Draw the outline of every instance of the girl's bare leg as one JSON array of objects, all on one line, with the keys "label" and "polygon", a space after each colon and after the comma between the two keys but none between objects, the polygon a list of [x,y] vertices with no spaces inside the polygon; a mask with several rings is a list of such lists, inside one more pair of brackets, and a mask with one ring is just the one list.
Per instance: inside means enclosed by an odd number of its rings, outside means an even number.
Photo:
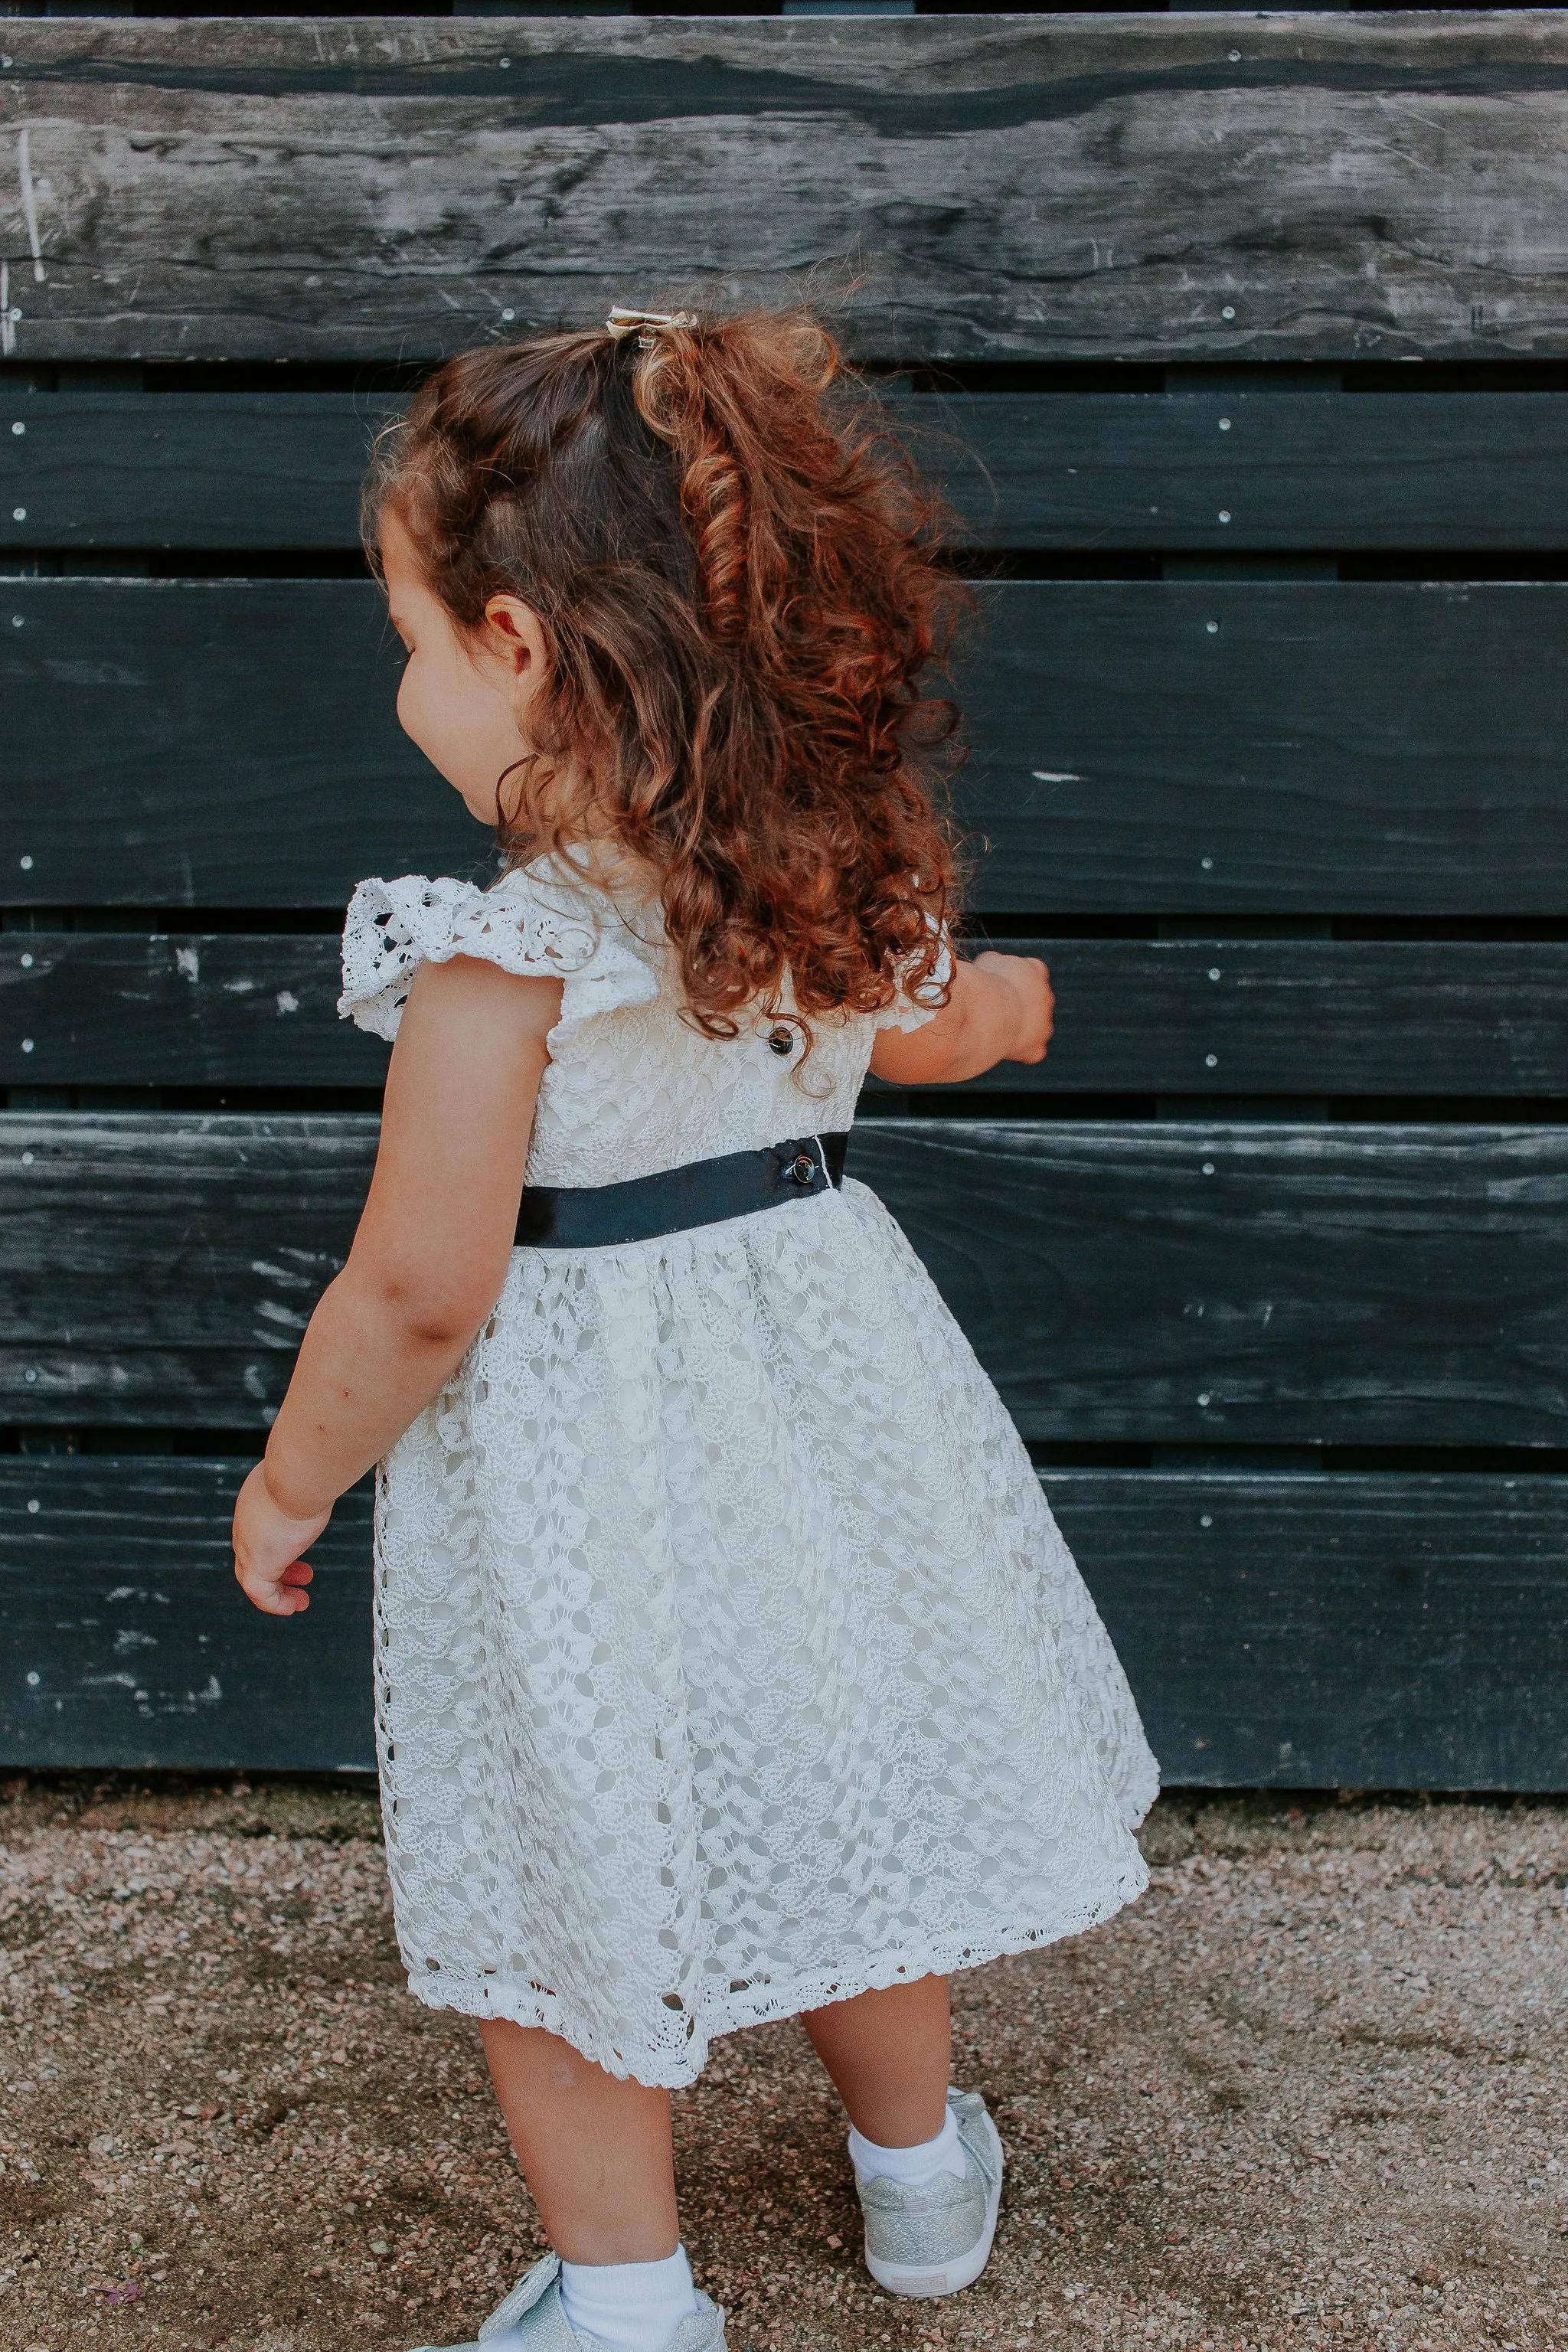
[{"label": "girl's bare leg", "polygon": [[944,2126],[951,2060],[951,2028],[948,1980],[932,1975],[915,1981],[866,1993],[804,2013],[802,2021],[855,2126],[864,2137],[884,2147],[915,2147],[932,2139]]},{"label": "girl's bare leg", "polygon": [[552,2247],[566,2262],[597,2265],[661,2261],[673,2253],[679,2242],[668,2093],[612,2076],[545,2030],[485,2020],[479,2032],[512,2145]]}]

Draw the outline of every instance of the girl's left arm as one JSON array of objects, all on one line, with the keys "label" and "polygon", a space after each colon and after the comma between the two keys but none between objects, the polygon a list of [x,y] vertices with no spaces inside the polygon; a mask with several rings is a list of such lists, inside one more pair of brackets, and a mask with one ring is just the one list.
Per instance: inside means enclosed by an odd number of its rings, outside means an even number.
[{"label": "girl's left arm", "polygon": [[1034,1064],[1044,1058],[1053,1029],[1055,1003],[1047,965],[1040,959],[986,950],[969,961],[957,961],[951,974],[949,1003],[910,1033],[890,1027],[878,1032],[869,1065],[874,1075],[896,1084],[915,1087],[958,1083],[983,1074],[1005,1059]]},{"label": "girl's left arm", "polygon": [[270,1614],[302,1611],[311,1570],[300,1556],[324,1528],[336,1498],[383,1456],[447,1381],[496,1303],[510,1262],[539,1084],[548,1060],[546,1036],[560,1015],[560,982],[510,975],[490,962],[461,957],[420,968],[409,991],[389,1069],[379,1150],[370,1191],[346,1265],[318,1302],[262,1461],[244,1483],[234,1516],[236,1574],[250,1600]]}]

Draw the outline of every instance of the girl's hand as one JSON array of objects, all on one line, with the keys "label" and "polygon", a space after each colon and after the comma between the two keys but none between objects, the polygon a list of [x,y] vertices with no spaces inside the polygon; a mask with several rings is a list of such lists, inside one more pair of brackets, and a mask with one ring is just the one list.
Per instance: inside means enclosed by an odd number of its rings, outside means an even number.
[{"label": "girl's hand", "polygon": [[267,1613],[288,1615],[307,1610],[310,1599],[301,1588],[311,1580],[313,1570],[299,1555],[322,1532],[331,1517],[331,1508],[301,1519],[289,1516],[275,1502],[266,1482],[265,1462],[256,1464],[240,1490],[234,1515],[233,1534],[237,1580],[253,1604]]},{"label": "girl's hand", "polygon": [[1041,959],[985,950],[973,957],[975,966],[1001,982],[1012,998],[1016,1025],[1012,1042],[1004,1045],[997,1058],[1028,1064],[1039,1063],[1045,1056],[1054,1026],[1054,997],[1047,966]]}]

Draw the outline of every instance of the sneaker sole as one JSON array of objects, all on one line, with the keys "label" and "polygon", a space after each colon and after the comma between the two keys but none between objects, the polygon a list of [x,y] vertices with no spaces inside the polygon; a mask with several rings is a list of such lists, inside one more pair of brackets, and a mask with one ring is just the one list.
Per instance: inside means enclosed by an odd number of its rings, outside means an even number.
[{"label": "sneaker sole", "polygon": [[868,2269],[875,2282],[891,2294],[908,2298],[933,2298],[953,2294],[972,2284],[982,2273],[990,2257],[997,2222],[1002,2185],[1002,2148],[994,2123],[987,2117],[996,2164],[996,2179],[988,2200],[984,2228],[974,2246],[939,2267],[891,2263],[876,2257],[867,2245],[865,2255]]}]

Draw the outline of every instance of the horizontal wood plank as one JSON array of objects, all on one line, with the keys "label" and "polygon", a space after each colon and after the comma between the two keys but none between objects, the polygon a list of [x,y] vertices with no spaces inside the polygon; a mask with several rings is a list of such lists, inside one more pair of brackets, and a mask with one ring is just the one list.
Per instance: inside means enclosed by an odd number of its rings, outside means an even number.
[{"label": "horizontal wood plank", "polygon": [[[1561,1239],[1568,1195],[1568,1133],[1560,1128],[898,1119],[861,1121],[849,1163],[899,1216],[1027,1436],[1061,1443],[1568,1444],[1568,1276]],[[314,1297],[345,1255],[375,1148],[371,1117],[14,1113],[0,1118],[0,1399],[13,1422],[264,1427],[277,1407]]]},{"label": "horizontal wood plank", "polygon": [[374,1769],[368,1489],[345,1496],[310,1555],[315,1572],[308,1612],[282,1621],[253,1610],[235,1583],[228,1530],[235,1496],[247,1461],[158,1456],[104,1458],[60,1454],[0,1458],[0,1761],[31,1767],[207,1768],[223,1765],[275,1769]]},{"label": "horizontal wood plank", "polygon": [[397,728],[395,708],[400,657],[379,591],[369,583],[264,581],[207,583],[16,581],[0,583],[0,686],[10,717],[10,768],[0,818],[0,886],[10,903],[341,906],[364,874],[487,869],[489,837]]},{"label": "horizontal wood plank", "polygon": [[1046,1490],[1127,1667],[1167,1784],[1558,1790],[1568,1788],[1568,1480],[1543,1476],[1070,1472],[1047,1473]]},{"label": "horizontal wood plank", "polygon": [[[1568,1480],[1537,1476],[1288,1475],[1080,1471],[1048,1473],[1046,1489],[1123,1659],[1168,1784],[1552,1790],[1568,1787],[1563,1556],[1568,1544]],[[227,1519],[244,1461],[56,1455],[0,1460],[0,1580],[5,1630],[0,1651],[0,1763],[12,1767],[331,1769],[372,1766],[366,1496],[346,1497],[317,1547],[311,1610],[284,1623],[258,1617],[232,1582]]]},{"label": "horizontal wood plank", "polygon": [[[975,754],[960,781],[957,812],[981,854],[974,903],[990,911],[1558,914],[1568,885],[1568,584],[1004,583],[989,588],[960,680]],[[474,871],[487,839],[395,727],[394,646],[374,587],[353,582],[89,582],[13,580],[0,592],[0,690],[6,698],[10,762],[0,821],[0,897],[12,905],[336,906],[366,872]]]},{"label": "horizontal wood plank", "polygon": [[[1163,395],[1039,394],[889,396],[888,415],[954,505],[961,545],[1016,550],[1524,550],[1562,547],[1568,500],[1568,400],[1554,393],[1415,394],[1403,397],[1269,392],[1267,386],[1190,394]],[[121,395],[14,389],[0,404],[0,549],[344,550],[358,546],[358,491],[373,435],[403,404],[383,396],[319,394]]]},{"label": "horizontal wood plank", "polygon": [[8,30],[0,121],[28,142],[2,202],[12,274],[5,345],[20,358],[420,356],[605,312],[609,302],[717,288],[724,300],[786,299],[822,278],[841,284],[847,339],[867,356],[1196,358],[1562,352],[1568,345],[1568,34],[1553,11],[1482,14],[837,19],[16,21]]},{"label": "horizontal wood plank", "polygon": [[0,548],[342,551],[357,547],[359,492],[375,430],[405,404],[391,399],[333,394],[223,394],[54,392],[0,383]]},{"label": "horizontal wood plank", "polygon": [[1165,394],[952,394],[890,403],[891,415],[955,504],[966,543],[1003,550],[1157,550],[1168,551],[1560,549],[1568,509],[1568,400],[1554,393],[1374,394],[1274,391],[1265,381],[1219,391],[1189,391],[1174,373]]},{"label": "horizontal wood plank", "polygon": [[166,1426],[268,1426],[285,1391],[294,1355],[317,1296],[342,1264],[369,1181],[378,1123],[370,1116],[9,1115],[0,1115],[0,1391],[12,1421],[145,1423]]},{"label": "horizontal wood plank", "polygon": [[[1044,937],[1005,942],[1048,961],[1058,999],[1056,1036],[1042,1065],[1000,1064],[965,1091],[1017,1094],[1543,1096],[1568,1091],[1568,943],[1199,940],[1128,940]],[[338,1017],[339,941],[328,934],[235,935],[23,930],[0,936],[0,1086],[377,1086],[384,1071],[387,1047]]]},{"label": "horizontal wood plank", "polygon": [[1040,954],[1048,963],[1057,997],[1056,1033],[1041,1065],[1002,1064],[970,1084],[977,1093],[1380,1096],[1550,1096],[1568,1091],[1568,944],[1554,942],[1449,942],[1224,939],[1196,940],[1005,939],[1006,951]]},{"label": "horizontal wood plank", "polygon": [[1309,1125],[1192,1120],[1095,1123],[892,1119],[858,1127],[850,1163],[899,1217],[1026,1436],[1047,1441],[1559,1444],[1568,1440],[1568,1274],[1552,1236],[1568,1200],[1568,1134],[1560,1129]]},{"label": "horizontal wood plank", "polygon": [[1056,583],[996,589],[985,600],[984,635],[965,674],[975,758],[963,778],[961,812],[986,851],[978,902],[1018,910],[1557,913],[1568,837],[1568,674],[1552,653],[1568,622],[1568,584],[1264,583],[1221,580],[1178,583]]},{"label": "horizontal wood plank", "polygon": [[75,931],[16,931],[0,934],[0,1085],[375,1087],[384,1077],[389,1048],[336,1014],[342,982],[338,937],[313,933],[161,935]]}]

